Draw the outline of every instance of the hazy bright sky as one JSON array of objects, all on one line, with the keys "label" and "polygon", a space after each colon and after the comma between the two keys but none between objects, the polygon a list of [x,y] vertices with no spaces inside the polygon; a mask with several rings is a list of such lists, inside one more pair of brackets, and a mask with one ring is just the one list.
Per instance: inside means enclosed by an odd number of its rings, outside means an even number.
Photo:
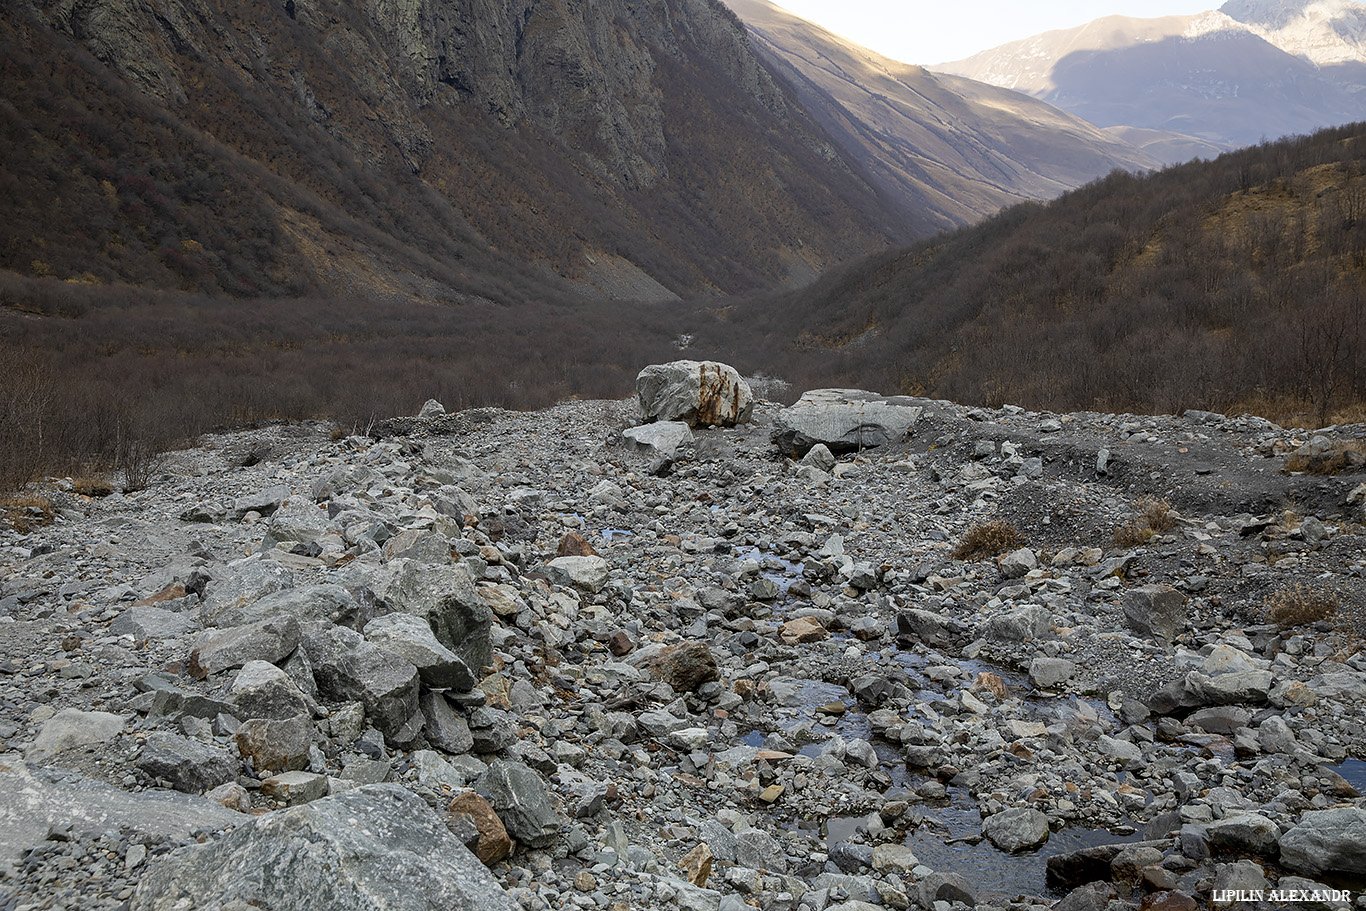
[{"label": "hazy bright sky", "polygon": [[902,62],[925,65],[961,59],[979,51],[1045,31],[1074,27],[1109,14],[1143,18],[1196,13],[1218,8],[1223,0],[1070,0],[929,0],[773,0],[777,5],[857,43]]}]

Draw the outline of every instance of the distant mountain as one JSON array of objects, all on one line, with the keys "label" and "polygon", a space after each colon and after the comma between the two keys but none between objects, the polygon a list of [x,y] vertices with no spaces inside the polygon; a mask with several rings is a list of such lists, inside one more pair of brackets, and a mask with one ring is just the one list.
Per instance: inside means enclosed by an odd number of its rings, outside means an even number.
[{"label": "distant mountain", "polygon": [[842,260],[932,232],[939,224],[882,193],[859,162],[843,154],[753,52],[740,20],[716,0],[605,0],[593,4],[498,0],[303,0],[256,4],[245,0],[101,1],[17,0],[0,7],[0,268],[22,276],[245,296],[326,293],[445,299],[471,295],[506,301],[582,294],[633,299],[741,291],[808,275]]},{"label": "distant mountain", "polygon": [[933,219],[937,227],[952,227],[977,220],[1013,202],[1051,197],[1117,168],[1140,170],[1158,166],[1158,160],[1054,107],[993,86],[892,61],[834,35],[764,0],[725,0],[748,25],[759,57],[791,82],[799,99],[847,154],[859,162],[886,192]]},{"label": "distant mountain", "polygon": [[934,65],[933,69],[1020,91],[1090,121],[1170,162],[1366,118],[1366,4],[1337,0],[1231,0],[1218,10],[1195,15],[1144,19],[1110,16],[1073,29],[1049,32],[991,49],[960,61]]}]

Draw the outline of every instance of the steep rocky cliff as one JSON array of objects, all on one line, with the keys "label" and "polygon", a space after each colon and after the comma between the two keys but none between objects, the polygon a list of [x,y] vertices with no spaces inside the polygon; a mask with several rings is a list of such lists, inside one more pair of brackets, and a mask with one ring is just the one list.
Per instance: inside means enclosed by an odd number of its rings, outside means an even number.
[{"label": "steep rocky cliff", "polygon": [[[0,14],[6,118],[3,137],[17,229],[0,265],[22,273],[228,291],[331,289],[442,296],[465,291],[506,298],[574,284],[589,291],[663,297],[709,288],[728,292],[771,283],[925,231],[914,215],[881,198],[856,166],[841,159],[822,132],[751,52],[744,27],[715,0],[533,2],[529,0],[372,0],[358,6],[329,0],[289,0],[260,7],[231,0],[36,0]],[[203,223],[224,221],[227,199],[254,211],[254,223],[216,234]],[[179,171],[187,167],[215,184],[207,198],[184,187]],[[95,213],[92,225],[50,219],[54,197],[59,209]],[[236,237],[263,234],[267,249],[245,255]]]}]

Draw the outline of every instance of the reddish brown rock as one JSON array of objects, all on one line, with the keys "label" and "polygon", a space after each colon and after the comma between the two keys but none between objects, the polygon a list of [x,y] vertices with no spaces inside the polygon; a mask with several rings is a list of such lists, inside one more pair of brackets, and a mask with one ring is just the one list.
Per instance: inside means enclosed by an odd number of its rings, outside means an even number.
[{"label": "reddish brown rock", "polygon": [[609,649],[614,656],[619,657],[627,655],[635,648],[635,643],[625,631],[620,630],[612,634],[609,639],[608,644]]},{"label": "reddish brown rock", "polygon": [[677,692],[692,692],[705,683],[719,679],[719,673],[717,663],[707,646],[700,642],[685,642],[663,648],[650,662],[649,669],[659,679],[667,683]]},{"label": "reddish brown rock", "polygon": [[572,531],[564,535],[557,548],[557,556],[599,556],[595,550],[582,534]]},{"label": "reddish brown rock", "polygon": [[780,640],[787,645],[806,644],[820,641],[829,637],[829,632],[815,619],[811,617],[800,617],[785,622],[782,626],[780,632]]},{"label": "reddish brown rock", "polygon": [[479,860],[486,865],[491,865],[510,856],[512,849],[512,843],[503,824],[487,800],[472,790],[461,794],[453,799],[448,809],[451,814],[466,816],[474,822],[479,834],[478,842],[474,851]]}]

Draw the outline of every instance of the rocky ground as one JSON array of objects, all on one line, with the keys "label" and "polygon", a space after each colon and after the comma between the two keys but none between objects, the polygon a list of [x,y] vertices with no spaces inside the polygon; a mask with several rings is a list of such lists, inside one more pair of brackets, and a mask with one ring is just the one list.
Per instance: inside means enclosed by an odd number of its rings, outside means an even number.
[{"label": "rocky ground", "polygon": [[1353,786],[1366,753],[1366,655],[1360,652],[1366,565],[1361,465],[1327,477],[1282,471],[1291,453],[1329,452],[1364,428],[1330,428],[1319,439],[1254,418],[1054,415],[923,402],[909,438],[831,458],[821,447],[793,462],[772,441],[782,409],[760,401],[747,425],[701,429],[670,458],[633,445],[634,402],[570,402],[534,415],[484,410],[390,422],[379,439],[334,436],[326,425],[277,426],[212,438],[168,457],[148,490],[91,499],[66,482],[48,486],[55,522],[0,533],[0,909],[321,907],[706,909],[1029,908],[1111,909],[1224,907],[1227,890],[1243,890],[1244,907],[1285,907],[1273,888],[1316,894],[1321,907],[1366,906],[1331,890],[1366,886],[1366,802]]}]

